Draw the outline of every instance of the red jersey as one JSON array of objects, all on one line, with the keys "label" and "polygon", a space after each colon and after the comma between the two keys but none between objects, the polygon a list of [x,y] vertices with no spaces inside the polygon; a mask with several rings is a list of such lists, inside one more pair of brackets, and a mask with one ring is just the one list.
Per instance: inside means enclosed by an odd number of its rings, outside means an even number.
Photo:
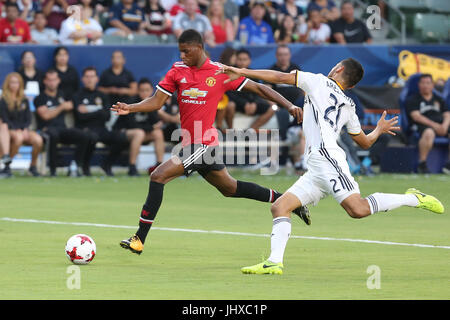
[{"label": "red jersey", "polygon": [[14,23],[14,27],[12,26],[7,18],[2,18],[4,19],[0,19],[0,42],[17,43],[23,43],[27,42],[31,40],[31,36],[29,27],[27,22],[21,19],[16,19]]},{"label": "red jersey", "polygon": [[182,62],[176,62],[168,72],[163,80],[157,85],[157,89],[170,96],[177,90],[177,99],[180,111],[181,128],[183,129],[183,138],[182,142],[183,146],[193,144],[218,145],[218,140],[217,131],[213,126],[215,119],[218,104],[226,91],[240,91],[245,85],[248,79],[242,77],[225,84],[223,82],[229,78],[226,74],[215,75],[215,72],[220,68],[220,64],[213,62],[208,58],[200,68],[187,66]]}]

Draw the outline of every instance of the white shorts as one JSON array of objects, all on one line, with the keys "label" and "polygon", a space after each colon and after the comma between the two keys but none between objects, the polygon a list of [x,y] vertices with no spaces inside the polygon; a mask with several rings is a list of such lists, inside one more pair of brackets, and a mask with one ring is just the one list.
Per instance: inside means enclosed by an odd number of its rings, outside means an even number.
[{"label": "white shorts", "polygon": [[360,193],[358,184],[351,175],[345,156],[338,154],[334,154],[333,157],[325,150],[310,155],[307,161],[307,167],[308,171],[295,182],[287,191],[295,195],[303,205],[307,205],[311,204],[315,205],[323,198],[330,194],[334,197],[336,201],[340,203],[352,194]]}]

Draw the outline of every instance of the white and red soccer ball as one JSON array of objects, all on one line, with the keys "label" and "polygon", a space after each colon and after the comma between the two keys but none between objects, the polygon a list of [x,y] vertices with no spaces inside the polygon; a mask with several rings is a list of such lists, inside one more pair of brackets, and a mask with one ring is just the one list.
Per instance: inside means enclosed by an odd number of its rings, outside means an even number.
[{"label": "white and red soccer ball", "polygon": [[66,244],[65,251],[66,255],[70,261],[75,264],[82,265],[90,263],[94,259],[96,252],[96,245],[93,239],[87,235],[83,234],[77,234],[71,237],[70,237]]}]

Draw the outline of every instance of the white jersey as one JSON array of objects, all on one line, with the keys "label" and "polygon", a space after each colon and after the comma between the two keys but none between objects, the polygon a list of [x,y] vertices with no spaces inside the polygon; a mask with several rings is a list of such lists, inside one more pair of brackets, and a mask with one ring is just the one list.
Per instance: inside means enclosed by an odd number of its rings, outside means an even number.
[{"label": "white jersey", "polygon": [[317,74],[306,72],[296,71],[296,86],[302,89],[305,93],[305,98],[303,112],[303,129],[306,141],[305,153],[306,159],[311,154],[319,152],[324,149],[333,154],[337,153],[345,157],[345,152],[338,146],[337,141],[343,126],[346,126],[348,134],[357,135],[361,132],[361,128],[359,120],[356,114],[354,101],[346,95],[335,81],[321,74]]},{"label": "white jersey", "polygon": [[340,203],[351,195],[359,192],[358,184],[351,175],[346,159],[345,152],[338,146],[337,141],[343,126],[347,126],[347,133],[356,135],[361,132],[361,127],[355,111],[355,104],[352,99],[346,96],[337,83],[323,75],[296,71],[296,86],[304,90],[306,95],[303,112],[303,129],[306,141],[305,154],[305,160],[308,171],[298,179],[296,183],[286,191],[293,194],[301,201],[302,205],[317,204],[319,200],[330,194]]}]

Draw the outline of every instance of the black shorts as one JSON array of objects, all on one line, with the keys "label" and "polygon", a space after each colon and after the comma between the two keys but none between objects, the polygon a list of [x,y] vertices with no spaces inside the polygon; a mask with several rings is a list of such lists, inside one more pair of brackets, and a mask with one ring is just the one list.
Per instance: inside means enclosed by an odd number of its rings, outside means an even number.
[{"label": "black shorts", "polygon": [[196,170],[200,175],[205,176],[211,171],[219,171],[225,168],[223,161],[218,152],[218,146],[210,146],[202,144],[192,144],[182,148],[178,154],[178,158],[182,161],[184,168],[185,175],[188,176]]}]

